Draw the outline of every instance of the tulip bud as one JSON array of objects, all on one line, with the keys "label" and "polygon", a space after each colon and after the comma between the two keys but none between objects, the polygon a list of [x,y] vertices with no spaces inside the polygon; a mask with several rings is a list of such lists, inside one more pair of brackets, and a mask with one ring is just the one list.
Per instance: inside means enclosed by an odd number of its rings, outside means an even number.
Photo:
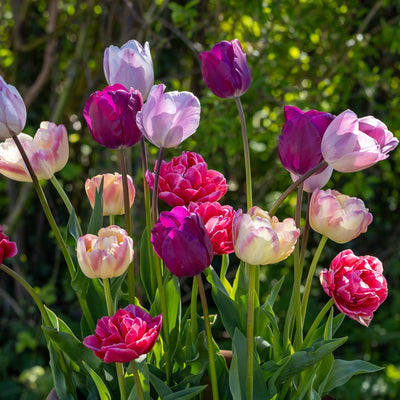
[{"label": "tulip bud", "polygon": [[246,215],[239,209],[235,214],[233,221],[233,241],[235,252],[238,258],[252,265],[262,265],[273,264],[285,259],[293,252],[296,242],[300,234],[300,230],[296,228],[295,221],[291,218],[287,218],[280,223],[275,215],[271,218],[268,213],[257,207],[251,207]]},{"label": "tulip bud", "polygon": [[124,273],[133,259],[134,252],[133,247],[133,242],[132,238],[128,236],[127,232],[115,225],[99,229],[98,235],[87,234],[79,238],[77,242],[77,255],[78,263],[82,271],[87,277],[92,279],[99,278],[103,279],[117,277]]},{"label": "tulip bud", "polygon": [[110,46],[105,49],[103,63],[106,79],[109,85],[113,85],[117,83],[121,84],[127,89],[134,88],[140,91],[144,102],[147,98],[150,90],[154,83],[154,72],[152,59],[148,42],[145,43],[144,48],[137,40],[130,40],[120,48],[116,46]]},{"label": "tulip bud", "polygon": [[[85,183],[85,190],[90,202],[91,207],[94,208],[96,190],[97,192],[100,187],[102,179],[104,179],[103,188],[103,216],[117,215],[121,215],[125,213],[124,205],[123,190],[122,176],[118,173],[111,174],[107,173],[108,174],[98,175],[90,179],[87,179]],[[128,174],[127,178],[129,197],[129,204],[131,208],[135,197],[135,190],[132,179]]]},{"label": "tulip bud", "polygon": [[26,122],[26,107],[19,93],[15,87],[6,83],[0,75],[0,139],[5,139],[17,134],[21,133],[25,126]]},{"label": "tulip bud", "polygon": [[369,213],[362,200],[357,198],[352,198],[337,191],[328,189],[324,190],[315,189],[312,195],[309,208],[310,224],[315,231],[338,243],[345,243],[351,241],[362,233],[366,232],[369,225],[373,219],[372,214]]}]

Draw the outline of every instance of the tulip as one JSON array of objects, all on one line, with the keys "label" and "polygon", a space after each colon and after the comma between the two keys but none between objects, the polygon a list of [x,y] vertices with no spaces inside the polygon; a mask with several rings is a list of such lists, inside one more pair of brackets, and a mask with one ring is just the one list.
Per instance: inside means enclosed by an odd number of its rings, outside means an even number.
[{"label": "tulip", "polygon": [[[187,205],[191,202],[197,203],[218,201],[226,192],[228,188],[224,176],[220,173],[213,170],[209,170],[207,165],[201,155],[191,152],[182,152],[181,156],[175,157],[168,163],[162,160],[160,171],[158,190],[158,197],[171,206]],[[153,190],[154,184],[155,174],[146,171],[146,180],[151,190]]]},{"label": "tulip", "polygon": [[21,133],[25,126],[26,122],[26,107],[19,93],[15,87],[6,83],[0,75],[0,139],[5,139],[17,134]]},{"label": "tulip", "polygon": [[87,234],[79,238],[77,242],[77,255],[78,263],[82,271],[87,277],[92,279],[97,278],[106,279],[120,276],[125,272],[132,261],[134,253],[133,246],[133,242],[132,238],[128,236],[127,232],[123,229],[114,225],[99,229],[98,235]]},{"label": "tulip", "polygon": [[230,42],[223,41],[214,45],[210,51],[205,51],[200,54],[202,75],[205,83],[216,96],[223,98],[239,97],[247,91],[251,82],[251,73],[246,59],[246,55],[243,51],[239,40],[235,39]]},{"label": "tulip", "polygon": [[322,140],[321,147],[323,156],[326,162],[335,170],[342,172],[356,172],[368,168],[376,163],[389,157],[388,153],[394,149],[398,144],[398,139],[394,137],[385,124],[374,117],[370,116],[358,119],[357,115],[352,110],[346,110],[336,117],[328,127]]},{"label": "tulip", "polygon": [[383,275],[383,267],[381,261],[375,257],[371,256],[366,256],[358,257],[350,250],[344,250],[335,257],[330,265],[329,269],[324,269],[320,274],[320,282],[325,292],[334,300],[335,304],[339,311],[363,325],[368,326],[373,318],[373,314],[386,298],[388,292],[386,279]]},{"label": "tulip", "polygon": [[310,226],[317,232],[338,243],[347,243],[366,231],[373,219],[372,215],[365,206],[362,200],[354,197],[350,197],[335,190],[323,190],[315,189],[312,195],[309,208]]},{"label": "tulip", "polygon": [[[122,176],[118,173],[111,174],[107,173],[108,174],[98,175],[90,179],[87,179],[85,183],[85,190],[92,208],[94,207],[96,191],[99,191],[102,179],[104,179],[103,188],[103,216],[118,215],[125,214],[123,196],[123,189]],[[129,204],[131,208],[135,197],[135,190],[131,176],[127,175],[127,179],[129,196]]]},{"label": "tulip", "polygon": [[83,344],[88,348],[94,351],[97,357],[107,363],[117,362],[122,363],[129,362],[138,358],[142,355],[149,353],[153,347],[159,336],[162,324],[162,314],[153,318],[145,311],[138,306],[130,304],[123,309],[119,309],[113,316],[105,316],[98,320],[96,327],[95,334],[88,336],[83,340]]},{"label": "tulip", "polygon": [[207,268],[211,263],[213,255],[213,248],[208,234],[201,217],[195,213],[191,213],[184,207],[174,207],[171,211],[165,211],[161,212],[159,219],[153,228],[151,234],[151,240],[155,252],[164,262],[165,266],[176,276],[181,277],[190,277],[199,274]]},{"label": "tulip", "polygon": [[[326,185],[326,184],[329,180],[331,176],[333,171],[332,167],[328,166],[327,166],[320,172],[314,173],[311,177],[307,178],[303,183],[303,190],[306,192],[311,193],[317,188],[321,188]],[[290,171],[290,175],[293,181],[294,182],[298,180],[300,176],[297,175],[291,172]]]},{"label": "tulip", "polygon": [[175,91],[164,93],[165,85],[161,84],[152,87],[148,98],[142,109],[137,115],[137,125],[147,140],[157,147],[170,148],[176,147],[184,140],[193,134],[197,129],[199,125],[200,115],[200,103],[197,97],[190,92],[183,91],[181,92]]},{"label": "tulip", "polygon": [[122,84],[126,89],[134,88],[140,91],[143,101],[147,99],[149,92],[154,83],[154,72],[152,59],[148,42],[145,43],[144,48],[137,40],[130,40],[120,48],[112,45],[105,49],[103,63],[104,71],[108,85],[113,85],[117,83]]},{"label": "tulip", "polygon": [[228,254],[234,252],[232,237],[232,221],[235,212],[231,206],[227,205],[222,206],[219,202],[215,201],[216,202],[193,203],[191,202],[188,207],[189,212],[195,212],[201,216],[206,229],[209,235],[213,248],[213,253],[217,255]]},{"label": "tulip", "polygon": [[236,212],[233,219],[233,241],[235,252],[238,258],[252,265],[264,265],[276,263],[287,258],[293,251],[298,238],[300,234],[300,230],[296,228],[295,221],[291,218],[287,218],[280,223],[276,216],[271,217],[268,213],[256,206],[248,209],[248,213],[243,213],[241,209]]},{"label": "tulip", "polygon": [[[21,133],[17,135],[26,153],[34,171],[38,179],[49,179],[58,171],[63,169],[68,160],[69,153],[68,136],[66,129],[63,125],[59,125],[49,122],[42,122],[34,137]],[[24,182],[32,182],[32,179],[27,169],[20,153],[13,139],[9,138],[0,144],[0,173],[13,180]]]},{"label": "tulip", "polygon": [[18,250],[17,249],[16,243],[10,241],[8,236],[4,234],[2,227],[0,225],[0,264],[2,264],[3,260],[7,258],[10,258],[16,255]]},{"label": "tulip", "polygon": [[323,159],[321,151],[321,141],[327,127],[334,118],[334,116],[328,113],[311,110],[304,112],[296,107],[290,106],[285,106],[284,111],[285,122],[282,129],[282,133],[279,139],[279,154],[282,164],[287,170],[296,175],[302,175],[320,163]]},{"label": "tulip", "polygon": [[110,149],[123,148],[132,146],[138,142],[142,135],[136,123],[136,116],[138,111],[142,108],[143,102],[142,97],[139,91],[132,88],[128,91],[120,84],[115,84],[100,91],[91,94],[85,105],[83,114],[88,125],[91,134],[98,143]]}]

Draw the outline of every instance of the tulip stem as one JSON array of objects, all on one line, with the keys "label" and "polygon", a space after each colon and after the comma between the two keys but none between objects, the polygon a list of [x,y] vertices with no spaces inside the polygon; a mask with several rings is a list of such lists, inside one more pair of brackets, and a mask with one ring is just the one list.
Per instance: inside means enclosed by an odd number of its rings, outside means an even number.
[{"label": "tulip stem", "polygon": [[135,360],[131,360],[131,365],[135,382],[135,385],[136,387],[139,400],[144,400],[143,388],[142,387],[141,382],[138,371],[137,366]]},{"label": "tulip stem", "polygon": [[192,291],[191,296],[191,333],[192,343],[194,344],[196,343],[198,326],[197,325],[197,305],[198,287],[197,280],[193,279]]},{"label": "tulip stem", "polygon": [[253,265],[249,265],[248,303],[247,320],[247,372],[246,389],[247,399],[253,399],[253,374],[254,352],[254,311],[255,299],[254,301],[255,294],[256,278],[257,272]]},{"label": "tulip stem", "polygon": [[114,313],[114,308],[111,291],[110,285],[109,278],[103,278],[103,283],[105,296],[107,308],[107,312],[109,316],[112,316]]},{"label": "tulip stem", "polygon": [[323,235],[317,248],[310,266],[306,281],[302,302],[302,314],[303,324],[304,324],[307,308],[309,295],[316,267],[324,247],[328,239],[328,236]]},{"label": "tulip stem", "polygon": [[124,373],[123,364],[121,363],[116,362],[115,364],[117,373],[118,382],[121,396],[121,400],[126,400],[127,398],[125,383],[124,377]]},{"label": "tulip stem", "polygon": [[[131,217],[130,208],[129,195],[127,173],[126,158],[125,153],[125,149],[121,148],[119,151],[120,166],[121,170],[123,190],[124,209],[125,223],[126,230],[128,233],[128,235],[132,237]],[[132,262],[128,268],[128,275],[127,279],[128,283],[128,288],[129,300],[130,304],[135,304],[135,278],[134,263]]]},{"label": "tulip stem", "polygon": [[203,282],[202,279],[201,274],[197,274],[196,277],[197,284],[199,291],[203,312],[204,321],[206,330],[207,342],[209,361],[209,372],[211,383],[213,398],[213,400],[219,400],[218,385],[216,373],[216,369],[214,355],[214,349],[211,329],[208,309]]},{"label": "tulip stem", "polygon": [[303,175],[301,176],[286,189],[275,202],[271,208],[270,209],[269,213],[271,217],[274,215],[279,207],[288,196],[289,195],[301,184],[307,179],[315,173],[319,171],[326,166],[327,166],[327,163],[324,159],[323,161]]},{"label": "tulip stem", "polygon": [[153,186],[152,201],[152,217],[153,227],[156,223],[158,218],[158,189],[159,179],[162,161],[164,152],[164,148],[160,146],[158,158],[156,164],[156,168],[154,182]]}]

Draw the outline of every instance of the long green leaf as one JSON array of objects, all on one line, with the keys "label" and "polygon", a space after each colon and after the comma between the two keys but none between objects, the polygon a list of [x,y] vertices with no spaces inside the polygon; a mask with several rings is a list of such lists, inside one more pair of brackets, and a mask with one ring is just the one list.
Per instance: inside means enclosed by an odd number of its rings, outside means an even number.
[{"label": "long green leaf", "polygon": [[96,386],[97,387],[100,398],[100,400],[111,400],[111,396],[106,385],[105,384],[98,374],[88,365],[83,361],[82,363],[84,367],[91,377]]}]

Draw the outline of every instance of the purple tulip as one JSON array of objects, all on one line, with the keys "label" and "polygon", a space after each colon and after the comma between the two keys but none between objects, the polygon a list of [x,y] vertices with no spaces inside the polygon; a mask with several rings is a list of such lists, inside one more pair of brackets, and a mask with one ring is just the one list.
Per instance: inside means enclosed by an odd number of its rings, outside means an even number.
[{"label": "purple tulip", "polygon": [[293,106],[285,106],[284,111],[285,122],[282,129],[282,133],[279,139],[279,154],[283,167],[295,175],[302,175],[320,163],[323,159],[321,151],[321,141],[328,126],[335,117],[328,113],[311,110],[304,112]]},{"label": "purple tulip", "polygon": [[201,216],[195,213],[190,213],[185,207],[179,206],[169,211],[161,212],[159,219],[153,228],[151,234],[151,239],[154,250],[157,254],[164,262],[165,266],[175,275],[179,277],[188,277],[198,275],[207,268],[211,263],[213,256],[213,248],[207,231],[205,227]]},{"label": "purple tulip", "polygon": [[200,103],[197,97],[190,92],[183,91],[181,92],[175,91],[164,93],[165,85],[161,84],[152,87],[149,96],[141,111],[137,113],[137,124],[143,134],[149,142],[158,147],[169,148],[177,147],[180,143],[195,132],[199,125],[200,117]]},{"label": "purple tulip", "polygon": [[394,137],[385,124],[379,120],[371,116],[364,117],[359,119],[355,113],[350,110],[346,110],[336,117],[328,127],[324,135],[321,146],[323,156],[326,162],[334,169],[340,172],[356,172],[368,168],[376,163],[389,157],[388,153],[394,149],[398,144],[398,139]]},{"label": "purple tulip", "polygon": [[136,121],[136,116],[138,112],[142,107],[143,103],[142,97],[139,91],[132,88],[128,91],[125,87],[120,84],[114,84],[92,94],[87,101],[85,105],[83,114],[87,122],[91,134],[98,143],[110,149],[131,147],[141,139],[141,132],[137,126]]},{"label": "purple tulip", "polygon": [[209,51],[205,51],[200,54],[203,79],[205,83],[216,96],[223,98],[239,97],[247,91],[251,82],[251,73],[246,59],[246,55],[243,51],[239,40],[235,39],[230,42],[224,41],[218,43]]}]

